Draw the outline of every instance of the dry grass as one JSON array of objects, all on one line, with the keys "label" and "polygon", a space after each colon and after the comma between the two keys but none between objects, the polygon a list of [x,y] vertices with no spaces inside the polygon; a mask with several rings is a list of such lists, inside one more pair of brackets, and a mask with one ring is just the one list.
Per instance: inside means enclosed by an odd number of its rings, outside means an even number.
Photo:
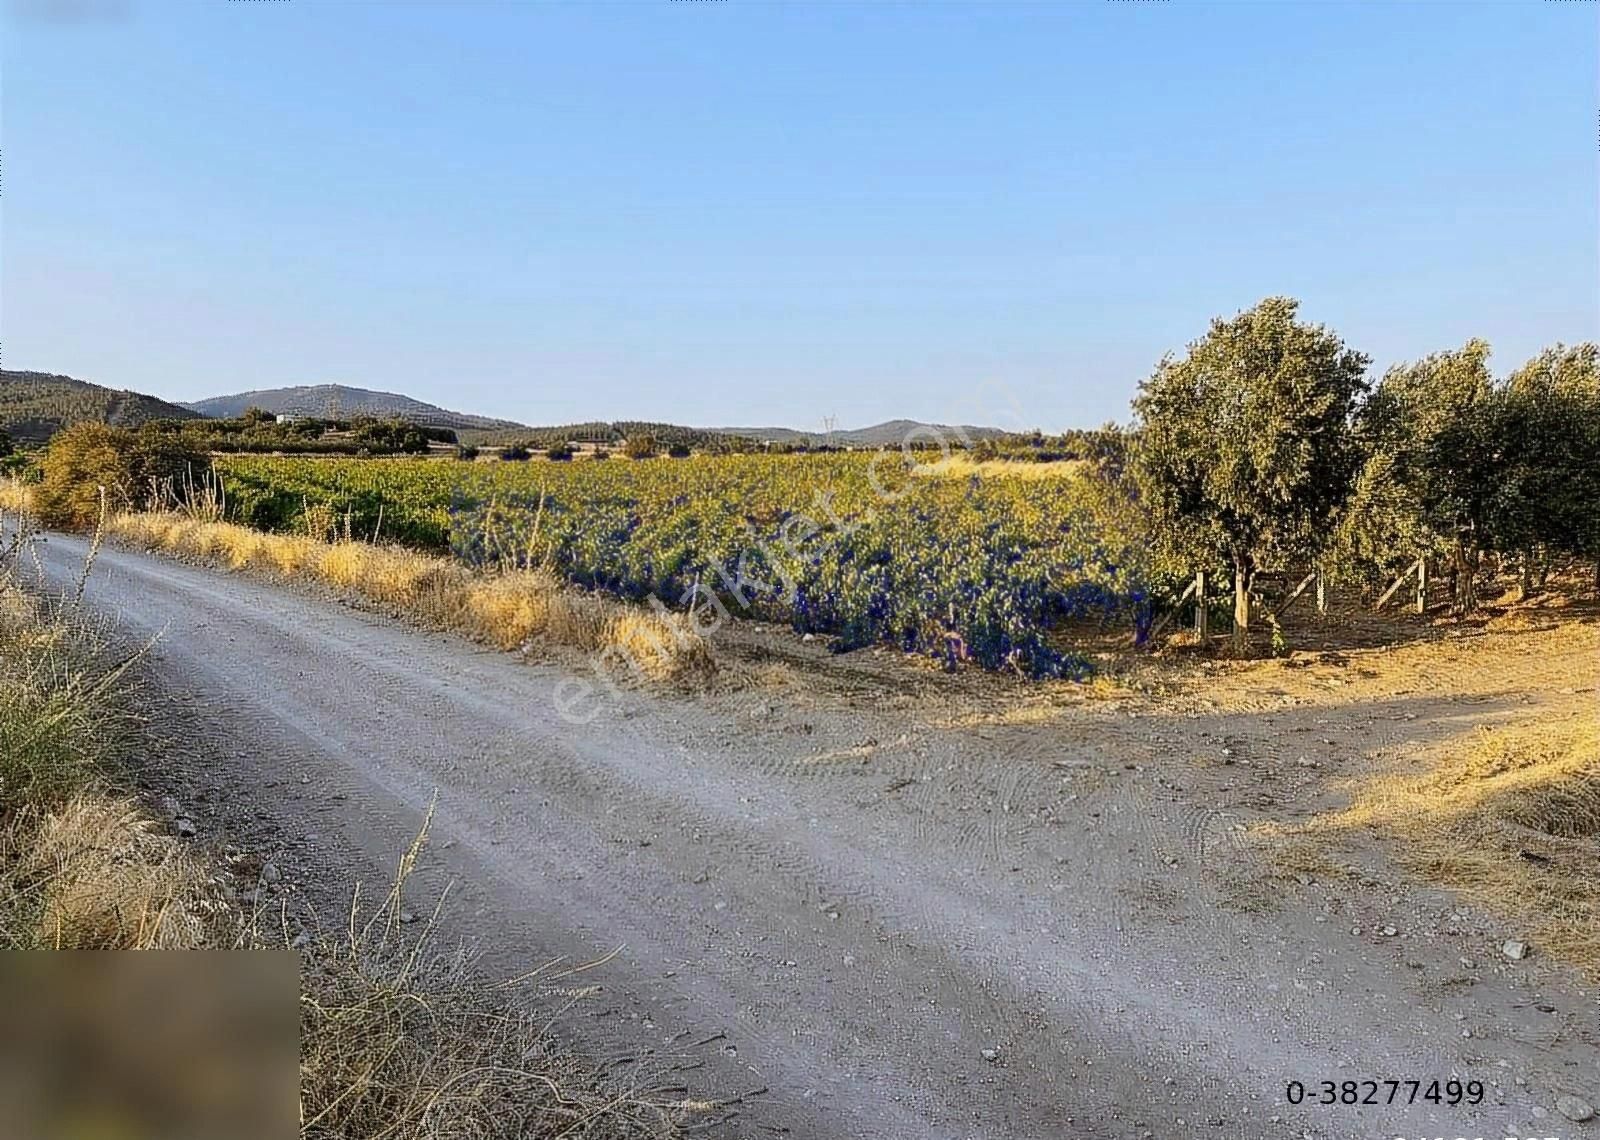
[{"label": "dry grass", "polygon": [[[554,1048],[541,1022],[502,986],[487,985],[466,953],[438,951],[434,921],[408,928],[402,921],[401,893],[425,841],[426,829],[403,859],[388,896],[368,912],[354,898],[345,929],[316,939],[308,950],[302,990],[301,1063],[302,1136],[309,1138],[391,1137],[424,1140],[462,1137],[526,1140],[548,1137],[603,1137],[609,1140],[677,1135],[676,1124],[693,1106],[650,1098],[600,1081],[592,1067]],[[517,990],[564,982],[580,970],[551,967],[512,983]]]},{"label": "dry grass", "polygon": [[178,511],[118,515],[109,522],[109,533],[147,549],[205,558],[235,569],[251,569],[287,578],[309,578],[356,593],[431,625],[458,630],[502,649],[514,649],[542,641],[593,653],[654,680],[682,681],[704,677],[714,669],[709,646],[686,616],[645,609],[567,587],[550,575],[536,570],[479,575],[457,563],[400,547],[356,542],[327,542],[301,535],[268,534],[232,524],[194,519]]},{"label": "dry grass", "polygon": [[118,687],[129,660],[112,653],[100,628],[59,606],[47,606],[0,580],[0,816],[32,807],[56,805],[114,765],[127,739],[128,713],[118,698]]},{"label": "dry grass", "polygon": [[1397,859],[1427,880],[1452,889],[1530,930],[1536,945],[1600,979],[1600,899],[1595,869],[1600,857],[1600,725],[1592,709],[1561,721],[1539,720],[1480,730],[1432,749],[1429,770],[1419,775],[1384,774],[1362,785],[1349,809],[1316,820],[1300,833],[1311,836],[1357,828],[1368,829],[1393,843]]},{"label": "dry grass", "polygon": [[44,602],[0,581],[0,819],[0,946],[86,949],[199,947],[217,932],[210,925],[222,911],[206,873],[176,840],[152,826],[132,799],[103,790],[137,728],[122,699],[129,657],[114,650],[106,630],[68,604]]},{"label": "dry grass", "polygon": [[910,469],[914,475],[932,477],[965,478],[976,476],[987,478],[1025,480],[1047,480],[1060,479],[1075,475],[1089,465],[1084,460],[1064,460],[1048,462],[1033,462],[998,460],[980,460],[963,451],[953,451],[948,456],[936,461],[920,464]]},{"label": "dry grass", "polygon": [[38,821],[24,816],[13,822],[5,845],[6,913],[12,921],[3,941],[13,946],[61,949],[193,949],[227,938],[229,906],[206,867],[175,838],[159,829],[132,799],[92,790],[78,793]]},{"label": "dry grass", "polygon": [[27,513],[31,510],[32,498],[30,488],[18,480],[8,477],[0,479],[0,512],[14,514]]}]

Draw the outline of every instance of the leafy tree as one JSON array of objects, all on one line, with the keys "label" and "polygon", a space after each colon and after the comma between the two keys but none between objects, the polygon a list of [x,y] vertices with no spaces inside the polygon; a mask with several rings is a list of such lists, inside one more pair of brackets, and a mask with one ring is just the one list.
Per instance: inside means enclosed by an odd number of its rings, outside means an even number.
[{"label": "leafy tree", "polygon": [[356,421],[352,436],[354,442],[375,452],[392,451],[413,454],[427,453],[429,446],[428,434],[417,425],[397,419],[387,420],[364,419]]},{"label": "leafy tree", "polygon": [[570,461],[575,453],[571,447],[564,443],[553,445],[546,449],[546,458],[552,461]]},{"label": "leafy tree", "polygon": [[1600,555],[1600,356],[1592,344],[1546,349],[1501,384],[1489,372],[1489,344],[1475,339],[1459,349],[1390,369],[1363,411],[1361,428],[1368,454],[1350,510],[1340,529],[1348,561],[1390,571],[1418,557],[1443,557],[1450,561],[1457,612],[1470,612],[1477,604],[1477,578],[1485,552],[1519,561],[1523,588],[1530,591],[1552,554]]},{"label": "leafy tree", "polygon": [[464,444],[461,444],[456,447],[455,456],[458,460],[467,461],[475,461],[479,455],[479,450],[476,446]]},{"label": "leafy tree", "polygon": [[10,456],[14,450],[13,442],[10,435],[3,430],[0,430],[0,458]]},{"label": "leafy tree", "polygon": [[691,453],[691,448],[685,443],[678,442],[670,445],[667,452],[669,458],[678,459],[690,458]]},{"label": "leafy tree", "polygon": [[1476,583],[1484,550],[1497,550],[1516,539],[1519,490],[1505,485],[1513,464],[1513,415],[1504,386],[1496,384],[1489,368],[1490,346],[1476,338],[1457,350],[1435,353],[1419,361],[1390,368],[1363,410],[1362,435],[1369,451],[1343,531],[1351,555],[1392,570],[1419,557],[1443,556],[1450,559],[1456,610],[1466,612],[1476,607]]},{"label": "leafy tree", "polygon": [[649,434],[638,434],[628,436],[624,446],[624,453],[628,458],[637,460],[653,458],[657,453],[657,444],[654,436]]},{"label": "leafy tree", "polygon": [[43,479],[34,496],[35,509],[46,525],[66,527],[92,526],[100,515],[102,486],[107,508],[113,512],[141,507],[160,486],[181,485],[184,477],[205,463],[205,457],[185,447],[180,437],[157,431],[132,431],[97,423],[81,423],[58,433],[51,441],[42,461]]},{"label": "leafy tree", "polygon": [[519,444],[508,444],[501,448],[499,454],[500,459],[504,461],[525,461],[531,458],[531,451],[526,447]]},{"label": "leafy tree", "polygon": [[1142,495],[1171,554],[1203,564],[1224,560],[1235,574],[1235,643],[1242,646],[1248,635],[1250,590],[1257,568],[1271,561],[1316,556],[1334,516],[1346,499],[1361,457],[1351,425],[1358,399],[1366,391],[1365,370],[1369,360],[1323,326],[1298,322],[1298,301],[1273,296],[1229,320],[1214,319],[1208,334],[1191,344],[1183,358],[1164,357],[1133,403],[1140,433],[1134,461]]},{"label": "leafy tree", "polygon": [[1501,441],[1505,454],[1503,472],[1497,473],[1493,523],[1498,549],[1519,554],[1523,594],[1541,582],[1552,553],[1600,558],[1600,351],[1592,342],[1571,347],[1559,345],[1542,352],[1510,376],[1503,398]]}]

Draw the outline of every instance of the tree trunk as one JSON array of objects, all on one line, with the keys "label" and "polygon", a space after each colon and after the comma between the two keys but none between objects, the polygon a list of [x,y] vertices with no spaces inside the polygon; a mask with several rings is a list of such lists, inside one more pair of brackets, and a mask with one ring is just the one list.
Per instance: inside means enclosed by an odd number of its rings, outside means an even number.
[{"label": "tree trunk", "polygon": [[1250,610],[1249,601],[1249,570],[1245,559],[1235,557],[1235,596],[1233,634],[1233,648],[1242,655],[1248,643]]},{"label": "tree trunk", "polygon": [[1518,584],[1518,599],[1524,601],[1531,597],[1534,589],[1533,582],[1532,554],[1525,551],[1521,560]]},{"label": "tree trunk", "polygon": [[1479,557],[1477,552],[1469,549],[1466,537],[1458,537],[1454,554],[1457,575],[1455,607],[1459,616],[1465,616],[1474,612],[1477,606],[1476,581]]}]

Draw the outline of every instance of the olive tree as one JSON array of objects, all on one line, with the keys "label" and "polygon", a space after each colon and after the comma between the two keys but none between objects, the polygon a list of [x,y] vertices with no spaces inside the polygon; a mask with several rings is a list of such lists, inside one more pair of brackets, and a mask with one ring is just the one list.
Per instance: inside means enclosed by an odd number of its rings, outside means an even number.
[{"label": "olive tree", "polygon": [[1505,470],[1496,481],[1498,509],[1495,520],[1501,549],[1518,553],[1524,594],[1542,577],[1552,553],[1600,559],[1600,349],[1593,343],[1547,348],[1510,376],[1505,397],[1503,444],[1506,455]]},{"label": "olive tree", "polygon": [[1163,541],[1190,560],[1231,563],[1235,580],[1235,644],[1242,646],[1248,635],[1250,593],[1255,572],[1266,562],[1314,557],[1323,546],[1332,521],[1346,499],[1361,457],[1352,429],[1352,416],[1366,388],[1367,356],[1349,348],[1328,328],[1298,321],[1298,301],[1273,296],[1230,319],[1214,319],[1207,335],[1189,345],[1183,357],[1165,357],[1142,386],[1133,406],[1139,425],[1135,467],[1141,490]]},{"label": "olive tree", "polygon": [[1492,545],[1490,536],[1502,511],[1497,476],[1504,465],[1504,399],[1489,369],[1490,346],[1476,338],[1457,350],[1441,352],[1388,369],[1363,412],[1363,435],[1369,451],[1346,527],[1374,534],[1404,561],[1438,554],[1451,558],[1458,611],[1470,610],[1475,604],[1475,583],[1482,550]]}]

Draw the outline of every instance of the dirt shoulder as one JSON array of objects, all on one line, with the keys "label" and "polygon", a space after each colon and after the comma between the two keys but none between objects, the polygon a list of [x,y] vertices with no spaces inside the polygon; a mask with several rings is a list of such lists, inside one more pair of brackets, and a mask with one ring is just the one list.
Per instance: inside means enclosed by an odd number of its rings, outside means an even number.
[{"label": "dirt shoulder", "polygon": [[[1598,642],[1593,625],[1569,622],[1295,665],[1178,670],[1168,692],[948,685],[941,679],[808,685],[803,670],[759,663],[701,695],[602,689],[587,724],[572,719],[572,668],[528,663],[296,592],[122,550],[102,551],[88,597],[157,642],[151,660],[173,702],[157,715],[176,745],[198,741],[183,776],[196,812],[227,828],[254,828],[330,907],[353,877],[382,883],[431,803],[435,836],[414,885],[413,909],[428,912],[445,889],[448,929],[483,944],[491,967],[511,976],[551,960],[603,963],[561,983],[575,997],[557,1028],[651,1088],[681,1088],[686,1096],[750,1095],[726,1110],[725,1135],[920,1137],[1158,1136],[1327,1137],[1533,1131],[1561,1094],[1597,1097],[1595,996],[1583,977],[1543,954],[1508,962],[1497,948],[1520,930],[1400,873],[1381,845],[1356,834],[1326,857],[1339,873],[1293,871],[1259,830],[1337,808],[1364,775],[1490,720],[1581,712]],[[1284,1102],[1288,1081],[1481,1079],[1482,1106],[1294,1106]],[[46,570],[70,580],[84,552],[77,539],[50,538]]]}]

